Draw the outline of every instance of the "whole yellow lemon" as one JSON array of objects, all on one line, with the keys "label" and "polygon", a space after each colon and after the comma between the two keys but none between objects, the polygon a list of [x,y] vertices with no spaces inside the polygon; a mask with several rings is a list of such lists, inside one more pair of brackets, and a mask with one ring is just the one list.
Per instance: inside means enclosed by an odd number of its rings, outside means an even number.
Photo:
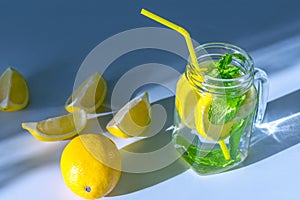
[{"label": "whole yellow lemon", "polygon": [[65,148],[61,157],[61,170],[63,178],[66,184],[73,192],[82,197],[88,199],[96,199],[104,196],[111,192],[118,182],[121,174],[121,156],[115,144],[108,138],[99,134],[83,134],[73,139]]}]

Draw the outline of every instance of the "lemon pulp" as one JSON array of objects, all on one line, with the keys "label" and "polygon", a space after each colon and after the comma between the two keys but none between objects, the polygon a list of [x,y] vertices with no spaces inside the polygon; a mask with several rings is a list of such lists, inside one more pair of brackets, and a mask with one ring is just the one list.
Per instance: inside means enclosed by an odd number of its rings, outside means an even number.
[{"label": "lemon pulp", "polygon": [[69,112],[72,112],[77,111],[81,109],[85,110],[88,113],[92,113],[96,111],[102,104],[106,96],[107,92],[107,85],[106,81],[102,75],[97,72],[91,76],[82,83],[67,100],[65,105],[65,109]]},{"label": "lemon pulp", "polygon": [[195,109],[195,117],[196,129],[199,134],[204,138],[213,141],[218,141],[226,139],[229,135],[231,128],[234,123],[232,120],[231,122],[220,125],[215,124],[211,123],[208,117],[209,107],[212,101],[212,96],[209,94],[208,94],[201,96],[197,104],[197,109]]},{"label": "lemon pulp", "polygon": [[39,140],[46,141],[56,141],[60,140],[69,139],[77,135],[84,128],[85,128],[87,121],[87,116],[85,112],[86,111],[80,110],[69,114],[57,117],[51,118],[38,122],[36,122],[22,123],[22,128],[28,130],[33,136]]},{"label": "lemon pulp", "polygon": [[151,121],[151,109],[148,96],[148,93],[144,93],[139,96],[133,99],[120,109],[113,118],[107,125],[106,127],[109,132],[113,135],[118,137],[125,138],[136,136],[140,136],[148,127]]},{"label": "lemon pulp", "polygon": [[9,112],[21,110],[27,106],[29,102],[29,90],[26,82],[23,76],[13,68],[9,68],[4,71],[0,78],[0,110],[7,112]]}]

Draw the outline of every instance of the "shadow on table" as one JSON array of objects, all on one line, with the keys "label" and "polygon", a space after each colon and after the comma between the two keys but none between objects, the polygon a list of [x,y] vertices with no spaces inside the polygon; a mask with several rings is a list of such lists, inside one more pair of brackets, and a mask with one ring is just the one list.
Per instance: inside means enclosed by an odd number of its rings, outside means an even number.
[{"label": "shadow on table", "polygon": [[122,175],[118,184],[116,187],[108,196],[115,196],[129,193],[146,188],[164,181],[173,177],[189,169],[189,166],[182,160],[172,144],[172,130],[166,131],[173,123],[174,101],[174,96],[155,103],[164,107],[167,113],[167,118],[164,127],[154,136],[134,143],[122,149],[121,152],[123,159],[123,170]]},{"label": "shadow on table", "polygon": [[[174,148],[171,142],[171,130],[166,131],[173,123],[174,96],[155,103],[164,107],[168,115],[164,126],[161,131],[152,137],[136,142],[122,149],[123,163],[124,170],[117,186],[108,196],[116,196],[129,193],[143,189],[162,182],[186,171],[189,167],[180,157]],[[273,101],[268,104],[266,116],[264,122],[253,133],[251,144],[248,158],[238,168],[247,166],[260,161],[288,148],[300,142],[300,104],[298,100],[300,99],[300,90],[293,93]],[[59,155],[49,151],[47,151],[34,157],[16,162],[0,166],[0,171],[5,172],[0,175],[0,189],[4,187],[7,183],[12,181],[24,173],[41,166],[52,162],[58,159]],[[100,120],[101,127],[106,124],[112,116],[108,116]]]},{"label": "shadow on table", "polygon": [[[21,155],[20,149],[17,149],[18,153],[12,155],[11,159],[8,160],[4,158],[4,161],[1,157],[0,170],[0,190],[5,189],[5,187],[12,183],[21,177],[32,171],[41,167],[46,166],[54,162],[55,162],[59,163],[60,153],[65,145],[60,145],[55,147],[55,149],[48,148],[40,148],[38,149],[42,152],[36,153],[34,153],[34,156],[31,156],[29,152],[27,152],[27,156],[23,157],[19,155]],[[21,151],[26,152],[27,150],[25,149],[23,150],[21,150]],[[18,156],[21,158],[16,158],[16,156]]]},{"label": "shadow on table", "polygon": [[300,90],[297,91],[273,101],[268,104],[265,119],[263,123],[259,125],[253,133],[252,136],[249,154],[247,159],[239,166],[237,168],[243,167],[252,164],[269,157],[290,147],[299,143],[300,141]]},{"label": "shadow on table", "polygon": [[[244,167],[260,161],[288,148],[300,142],[300,105],[299,101],[300,97],[300,90],[280,98],[269,103],[268,105],[264,123],[259,126],[253,133],[251,142],[251,146],[248,157],[238,168]],[[128,172],[123,172],[119,183],[115,189],[108,196],[115,196],[129,193],[146,188],[171,178],[189,169],[189,166],[180,158],[174,162],[158,170],[140,173]],[[138,142],[128,146],[126,150],[138,153],[150,152],[157,148],[161,148],[171,142],[171,132],[162,131],[155,136]],[[173,118],[173,107],[174,97],[172,97],[158,102],[166,108],[168,115],[166,126],[163,130],[172,124]],[[154,163],[158,165],[163,162],[161,158],[163,156],[157,156],[157,158],[152,158],[148,160],[142,160],[142,166]],[[169,158],[175,155],[173,153],[169,153]],[[138,161],[133,161],[132,163],[140,165]]]}]

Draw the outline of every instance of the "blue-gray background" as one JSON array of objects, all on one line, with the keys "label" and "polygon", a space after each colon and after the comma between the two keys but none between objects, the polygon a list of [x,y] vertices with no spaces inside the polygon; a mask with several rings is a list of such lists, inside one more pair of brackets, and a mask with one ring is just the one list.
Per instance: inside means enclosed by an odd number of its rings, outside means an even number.
[{"label": "blue-gray background", "polygon": [[[300,3],[296,0],[290,0],[286,1],[280,0],[275,1],[271,0],[255,1],[238,0],[216,1],[188,0],[182,1],[168,0],[152,1],[146,0],[90,0],[40,1],[28,0],[24,1],[8,0],[0,0],[0,74],[7,66],[13,66],[25,76],[31,89],[32,104],[40,105],[41,100],[36,98],[38,93],[44,106],[57,106],[62,104],[70,93],[77,70],[85,57],[100,42],[113,35],[129,29],[150,26],[162,26],[138,14],[141,8],[146,8],[171,20],[188,29],[194,39],[201,43],[213,41],[221,41],[235,44],[244,48],[249,51],[254,50],[300,33],[300,16],[299,9]],[[145,63],[145,57],[136,55],[134,59]],[[176,66],[179,70],[183,71],[185,65],[181,63]],[[163,58],[167,63],[173,58]],[[165,61],[153,59],[160,63]],[[57,93],[62,93],[58,97]]]},{"label": "blue-gray background", "polygon": [[[0,0],[0,74],[9,66],[13,66],[23,74],[28,81],[31,92],[31,106],[39,107],[44,106],[57,106],[62,105],[72,89],[76,73],[86,55],[97,45],[108,37],[123,31],[134,28],[152,26],[162,26],[138,14],[141,8],[146,8],[183,26],[190,31],[193,38],[200,43],[215,41],[221,41],[235,44],[242,47],[250,52],[286,38],[292,37],[300,33],[300,22],[299,3],[295,0],[259,1],[233,0],[221,1],[213,0],[209,1],[195,0],[176,1],[172,0],[118,0],[92,0],[40,1],[28,0],[24,1],[8,0]],[[122,61],[123,65],[133,66],[137,63],[156,62],[169,64],[174,61],[172,56],[158,54],[154,52],[151,58],[138,53],[131,59]],[[180,71],[184,71],[184,62],[173,65]],[[279,68],[275,66],[266,70],[270,72]],[[4,115],[0,112],[0,118]]]}]

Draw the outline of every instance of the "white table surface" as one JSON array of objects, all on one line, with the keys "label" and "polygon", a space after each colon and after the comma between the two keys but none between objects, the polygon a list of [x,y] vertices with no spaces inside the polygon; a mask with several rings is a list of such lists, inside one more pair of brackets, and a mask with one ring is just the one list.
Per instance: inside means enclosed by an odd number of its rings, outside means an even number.
[{"label": "white table surface", "polygon": [[[199,176],[190,169],[176,176],[154,185],[131,193],[112,197],[105,197],[108,199],[120,199],[124,200],[141,199],[158,199],[171,198],[176,199],[199,198],[206,198],[214,200],[225,199],[288,199],[292,200],[300,198],[299,181],[300,155],[299,157],[300,146],[299,144],[285,150],[253,164],[228,172],[216,175],[208,176]],[[28,170],[25,166],[23,171],[15,166],[19,164],[13,164],[12,169],[8,168],[0,173],[2,173],[9,177],[9,173],[13,174],[14,170],[21,170],[22,176],[9,178],[0,189],[0,193],[1,199],[55,199],[59,200],[68,199],[81,199],[75,195],[65,186],[60,173],[59,162],[59,155],[63,147],[66,142],[56,143],[44,143],[37,141],[28,135],[24,135],[9,139],[1,143],[2,151],[7,149],[7,155],[1,158],[2,163],[32,158],[38,156],[39,163],[43,163],[43,165],[31,166]],[[300,74],[300,62],[288,70],[270,75],[270,95],[269,99],[273,100],[281,96],[296,90],[300,88],[300,81],[296,75]],[[164,90],[161,94],[157,90],[152,96],[151,101],[155,101],[163,96],[169,96]],[[15,156],[13,152],[8,152],[8,148],[12,146],[10,142],[16,147]],[[20,153],[20,148],[27,148],[31,151],[26,150]],[[286,76],[290,77],[288,83],[284,80]],[[51,151],[57,153],[48,153]],[[284,73],[284,77],[280,75]]]}]

